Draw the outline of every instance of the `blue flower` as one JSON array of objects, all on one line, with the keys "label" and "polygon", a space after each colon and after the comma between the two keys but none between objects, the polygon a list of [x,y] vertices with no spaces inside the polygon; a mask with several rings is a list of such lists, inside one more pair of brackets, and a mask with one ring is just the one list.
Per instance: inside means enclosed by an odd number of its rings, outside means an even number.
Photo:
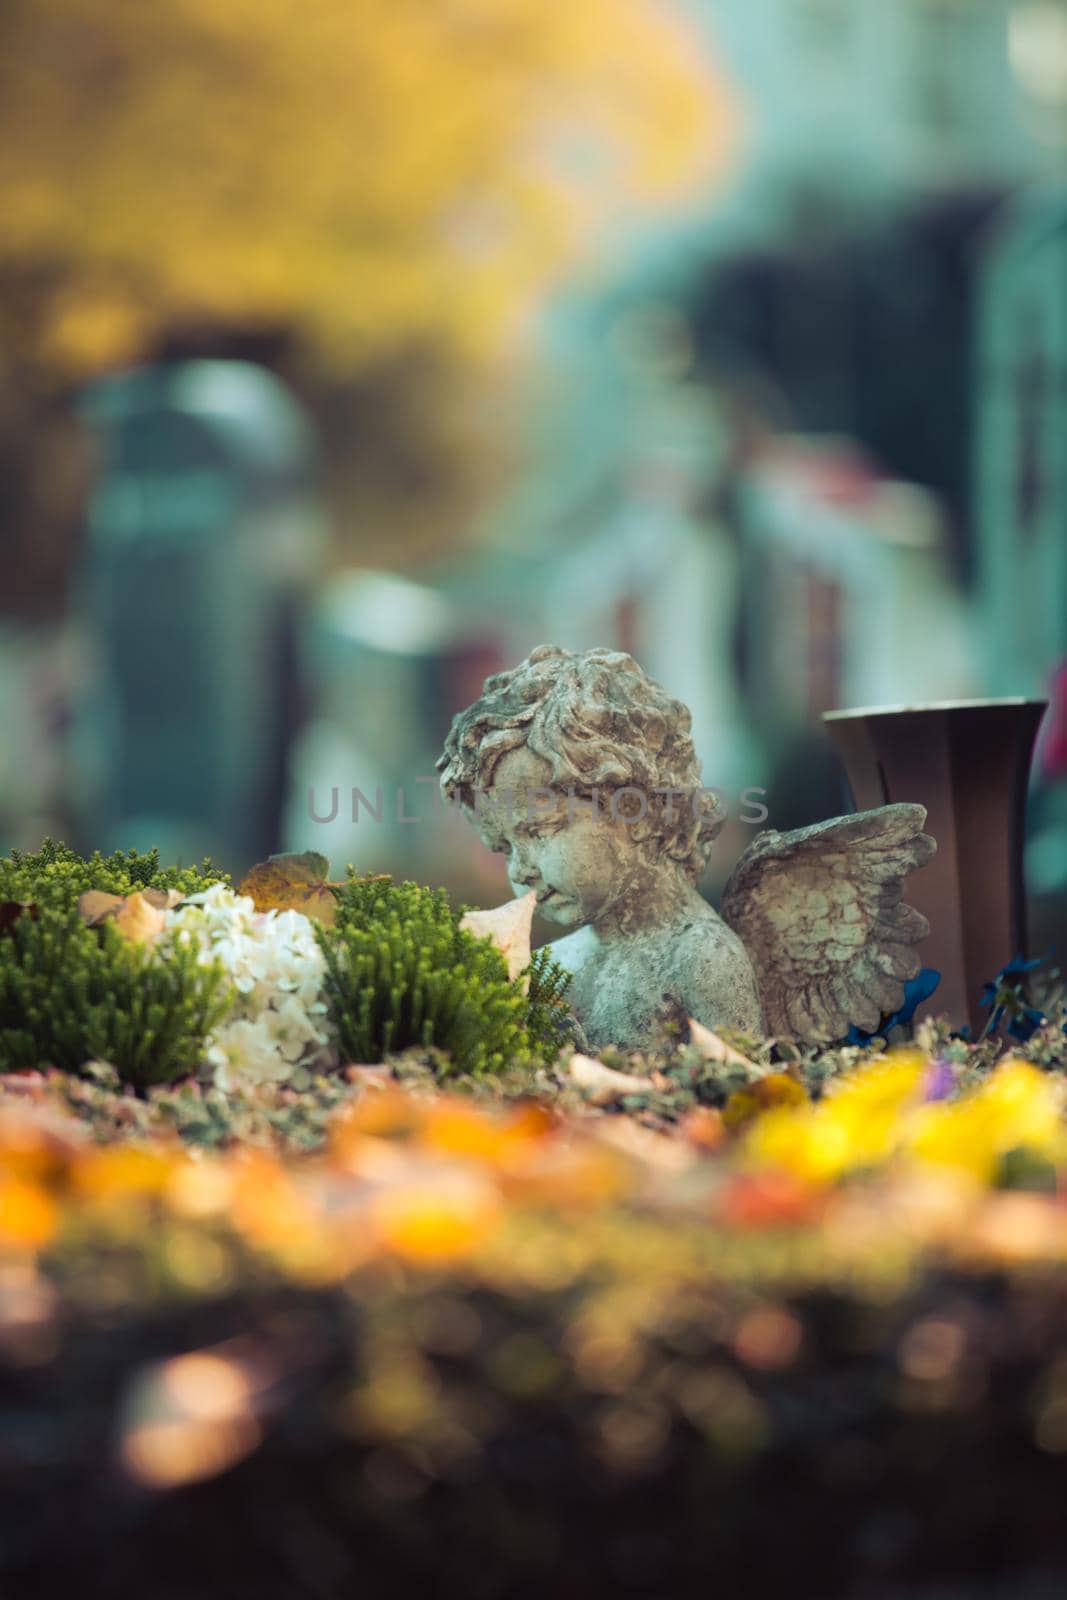
[{"label": "blue flower", "polygon": [[999,981],[1014,976],[1018,976],[1037,968],[1046,960],[1047,956],[1037,957],[1026,961],[1020,952],[1012,958],[1000,971],[997,975]]},{"label": "blue flower", "polygon": [[1008,1025],[1007,1031],[1010,1036],[1021,1041],[1027,1041],[1032,1035],[1046,1020],[1044,1013],[1033,1007],[1024,1004]]},{"label": "blue flower", "polygon": [[997,974],[994,980],[985,984],[981,992],[981,1004],[991,1007],[991,1014],[984,1027],[982,1037],[986,1037],[997,1029],[1007,1012],[1009,1019],[1006,1032],[1012,1037],[1024,1043],[1047,1020],[1044,1013],[1025,1002],[1022,991],[1024,975],[1042,965],[1048,958],[1051,952],[1044,956],[1026,960],[1021,953],[1014,956]]},{"label": "blue flower", "polygon": [[917,1008],[935,992],[940,982],[941,974],[936,968],[922,968],[915,978],[907,981],[904,986],[904,998],[901,1007],[883,1020],[879,1028],[871,1032],[865,1032],[852,1024],[846,1037],[846,1044],[861,1046],[878,1037],[886,1038],[894,1027],[911,1021]]}]

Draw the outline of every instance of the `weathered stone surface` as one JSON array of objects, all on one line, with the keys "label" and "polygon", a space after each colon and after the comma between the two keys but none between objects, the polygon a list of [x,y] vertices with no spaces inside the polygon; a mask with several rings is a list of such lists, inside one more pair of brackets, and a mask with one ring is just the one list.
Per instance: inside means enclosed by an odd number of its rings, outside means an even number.
[{"label": "weathered stone surface", "polygon": [[936,846],[921,830],[926,814],[920,806],[894,805],[783,834],[767,829],[742,855],[727,886],[720,916],[696,890],[695,882],[723,820],[715,797],[703,791],[686,708],[646,675],[629,655],[602,649],[577,653],[542,645],[515,669],[490,676],[479,700],[455,717],[438,767],[445,796],[458,802],[489,846],[507,855],[509,878],[517,895],[535,894],[540,914],[571,930],[551,947],[572,974],[570,1000],[591,1048],[650,1046],[663,1007],[679,1008],[707,1028],[770,1032],[814,1041],[840,1038],[852,1022],[868,1027],[903,1002],[903,981],[919,970],[914,945],[929,931],[924,918],[901,902],[904,876],[929,858]]}]

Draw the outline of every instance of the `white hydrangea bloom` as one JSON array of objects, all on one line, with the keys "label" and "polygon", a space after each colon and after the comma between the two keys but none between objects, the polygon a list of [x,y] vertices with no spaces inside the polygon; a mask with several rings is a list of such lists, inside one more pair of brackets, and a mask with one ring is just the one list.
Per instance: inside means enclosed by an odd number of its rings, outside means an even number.
[{"label": "white hydrangea bloom", "polygon": [[238,1017],[219,1025],[206,1052],[206,1059],[214,1068],[214,1078],[216,1085],[226,1091],[254,1084],[283,1081],[292,1069],[292,1063],[279,1054],[263,1021]]},{"label": "white hydrangea bloom", "polygon": [[209,1038],[206,1059],[214,1068],[215,1083],[224,1090],[257,1083],[285,1081],[298,1066],[324,1071],[337,1060],[322,991],[325,963],[309,919],[294,910],[257,912],[253,900],[217,883],[168,912],[165,939],[197,944],[203,961],[221,960],[238,993],[232,1010]]}]

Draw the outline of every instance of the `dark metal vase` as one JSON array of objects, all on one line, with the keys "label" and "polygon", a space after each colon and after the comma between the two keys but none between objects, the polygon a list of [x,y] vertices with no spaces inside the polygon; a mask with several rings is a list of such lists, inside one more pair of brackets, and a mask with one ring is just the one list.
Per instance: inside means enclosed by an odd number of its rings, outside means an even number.
[{"label": "dark metal vase", "polygon": [[943,976],[929,1009],[947,1013],[955,1026],[969,1024],[972,1038],[979,1033],[988,1014],[979,1001],[982,988],[1016,953],[1026,953],[1025,898],[1022,861],[1027,785],[1035,738],[1047,702],[1022,698],[937,704],[912,708],[829,712],[823,716],[844,763],[857,810],[900,801],[920,802],[928,811],[926,830],[937,840],[938,852],[929,864],[907,880],[905,898],[928,918],[932,932],[918,949],[923,965],[938,969]]}]

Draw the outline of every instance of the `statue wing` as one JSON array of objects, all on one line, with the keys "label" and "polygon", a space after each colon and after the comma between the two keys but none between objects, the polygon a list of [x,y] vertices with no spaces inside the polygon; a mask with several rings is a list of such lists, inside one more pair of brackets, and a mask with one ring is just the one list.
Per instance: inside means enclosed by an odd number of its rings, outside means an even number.
[{"label": "statue wing", "polygon": [[768,1033],[815,1042],[843,1038],[852,1023],[870,1031],[904,1002],[903,981],[915,976],[921,966],[914,946],[930,932],[925,916],[902,902],[905,875],[929,861],[937,846],[922,830],[927,811],[918,804],[893,804],[786,833],[769,830],[759,835],[738,861],[724,893],[720,914],[742,940],[755,968]]}]

